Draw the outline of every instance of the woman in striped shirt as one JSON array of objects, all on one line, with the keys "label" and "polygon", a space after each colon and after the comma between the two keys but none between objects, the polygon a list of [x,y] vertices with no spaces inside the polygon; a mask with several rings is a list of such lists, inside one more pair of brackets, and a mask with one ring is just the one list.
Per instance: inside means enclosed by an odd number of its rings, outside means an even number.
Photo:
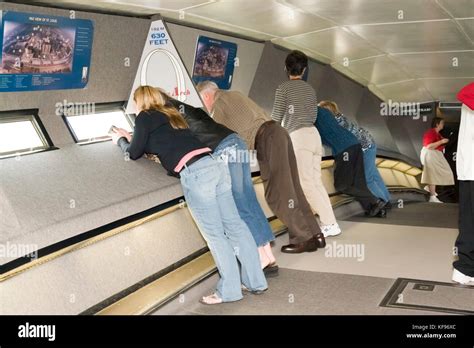
[{"label": "woman in striped shirt", "polygon": [[290,79],[277,87],[272,115],[272,119],[281,124],[289,133],[294,147],[300,181],[306,197],[314,212],[318,214],[321,230],[325,236],[333,236],[342,233],[337,223],[328,194],[322,182],[321,173],[322,144],[320,136],[314,125],[317,115],[317,102],[315,90],[306,82],[302,79],[308,65],[308,57],[301,51],[292,51],[287,57],[285,63],[285,69]]}]

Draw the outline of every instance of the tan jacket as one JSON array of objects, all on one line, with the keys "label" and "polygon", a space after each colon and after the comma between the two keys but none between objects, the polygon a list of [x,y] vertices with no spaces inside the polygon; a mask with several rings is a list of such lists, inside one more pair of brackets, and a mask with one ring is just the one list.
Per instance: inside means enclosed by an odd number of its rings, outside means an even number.
[{"label": "tan jacket", "polygon": [[212,111],[212,115],[215,121],[222,124],[239,134],[247,144],[250,150],[255,149],[255,141],[256,133],[263,123],[271,120],[270,116],[252,100],[241,93],[236,91],[230,91],[218,90],[215,95],[215,103]]}]

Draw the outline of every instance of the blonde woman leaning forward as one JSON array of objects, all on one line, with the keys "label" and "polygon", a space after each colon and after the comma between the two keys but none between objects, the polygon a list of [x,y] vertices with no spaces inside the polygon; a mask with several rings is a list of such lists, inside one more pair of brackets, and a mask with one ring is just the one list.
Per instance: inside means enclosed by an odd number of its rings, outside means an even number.
[{"label": "blonde woman leaning forward", "polygon": [[[136,119],[133,137],[123,129],[118,129],[112,138],[132,160],[137,160],[146,153],[157,155],[164,168],[171,174],[180,178],[185,198],[190,211],[206,241],[216,263],[220,276],[215,293],[200,299],[203,304],[215,304],[236,301],[242,299],[242,284],[253,293],[261,293],[267,289],[267,283],[261,268],[256,244],[247,226],[239,215],[232,195],[230,174],[227,165],[211,155],[211,149],[198,140],[189,129],[181,114],[174,107],[167,105],[158,90],[150,86],[141,86],[134,93],[134,100],[136,104],[138,115]],[[239,261],[241,266],[239,271]]]}]

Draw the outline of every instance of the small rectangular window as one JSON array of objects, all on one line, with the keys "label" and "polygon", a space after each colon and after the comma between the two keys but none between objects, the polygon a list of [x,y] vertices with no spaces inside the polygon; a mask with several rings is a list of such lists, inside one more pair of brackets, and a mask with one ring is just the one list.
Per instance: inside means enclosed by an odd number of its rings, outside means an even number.
[{"label": "small rectangular window", "polygon": [[12,111],[0,112],[0,158],[12,157],[47,150],[53,146],[39,119],[35,110],[26,110],[24,111]]},{"label": "small rectangular window", "polygon": [[[130,132],[133,132],[133,124],[130,117],[124,113],[123,103],[111,103],[107,104],[92,105],[90,108],[81,108],[79,113],[75,113],[68,110],[63,111],[64,118],[68,127],[76,142],[80,144],[87,144],[110,140],[109,131],[112,125],[119,128],[123,128]],[[81,112],[85,110],[88,112]]]}]

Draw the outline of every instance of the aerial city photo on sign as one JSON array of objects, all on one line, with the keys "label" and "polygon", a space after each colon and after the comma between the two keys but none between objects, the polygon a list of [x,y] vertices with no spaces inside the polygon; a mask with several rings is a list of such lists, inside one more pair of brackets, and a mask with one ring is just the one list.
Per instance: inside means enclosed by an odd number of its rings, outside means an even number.
[{"label": "aerial city photo on sign", "polygon": [[93,26],[91,20],[72,19],[66,18],[5,11],[2,17],[2,26],[0,32],[1,53],[0,74],[0,92],[24,91],[50,89],[84,88],[87,83],[92,45]]},{"label": "aerial city photo on sign", "polygon": [[221,89],[230,89],[232,81],[237,50],[237,45],[234,43],[218,40],[203,36],[199,36],[197,43],[193,72],[193,79],[195,83],[208,80],[214,81]]}]

